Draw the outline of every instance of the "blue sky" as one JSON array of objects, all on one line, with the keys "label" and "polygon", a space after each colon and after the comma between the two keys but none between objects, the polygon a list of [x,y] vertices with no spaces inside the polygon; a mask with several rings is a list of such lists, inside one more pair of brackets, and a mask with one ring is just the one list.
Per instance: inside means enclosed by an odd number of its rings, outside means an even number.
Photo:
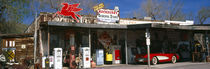
[{"label": "blue sky", "polygon": [[[133,11],[138,10],[139,10],[139,6],[140,7],[142,2],[147,0],[106,0],[105,3],[108,2],[110,3],[110,6],[108,6],[109,9],[113,9],[115,5],[116,6],[119,6],[120,10],[120,16],[122,17],[126,17],[126,14]],[[192,12],[193,14],[197,14],[197,12],[201,7],[208,6],[210,7],[210,0],[181,0],[182,3],[183,1],[183,12],[186,13]],[[179,0],[173,0],[173,3],[177,2]],[[167,1],[169,0],[165,0]]]},{"label": "blue sky", "polygon": [[[114,6],[119,6],[120,12],[120,17],[123,18],[127,17],[127,14],[133,11],[139,10],[139,6],[140,7],[142,2],[147,0],[99,0],[100,2],[104,2],[105,4],[105,6],[109,9],[114,9]],[[183,3],[183,8],[182,8],[184,13],[188,13],[192,12],[194,16],[196,16],[199,9],[205,6],[209,6],[210,8],[210,0],[181,0]],[[29,24],[35,19],[32,17],[25,17],[24,22],[24,24]],[[176,1],[177,3],[177,0],[172,0],[174,4]],[[209,24],[210,20],[210,19],[208,19],[207,21]],[[107,4],[109,5],[106,6],[106,4]]]}]

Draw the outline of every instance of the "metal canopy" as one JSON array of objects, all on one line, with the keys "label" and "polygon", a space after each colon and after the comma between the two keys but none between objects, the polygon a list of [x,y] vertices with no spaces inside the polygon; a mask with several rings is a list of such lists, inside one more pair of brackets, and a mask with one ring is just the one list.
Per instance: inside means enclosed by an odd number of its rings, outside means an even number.
[{"label": "metal canopy", "polygon": [[188,30],[210,30],[210,26],[209,25],[205,26],[191,25],[180,25],[164,24],[153,23],[151,24],[137,24],[127,25],[111,24],[91,24],[79,23],[75,23],[59,22],[48,22],[49,27],[50,26],[65,27],[73,27],[88,28],[92,28],[107,29],[139,29],[154,28],[166,28],[173,29]]},{"label": "metal canopy", "polygon": [[177,25],[163,24],[151,24],[153,25],[150,27],[154,28],[166,28],[175,29],[188,30],[210,30],[210,26],[204,26],[190,25]]},{"label": "metal canopy", "polygon": [[100,28],[104,29],[102,28],[113,29],[127,29],[127,26],[125,25],[113,24],[115,25],[111,24],[92,24],[78,23],[74,23],[60,22],[48,22],[48,25],[51,26],[56,26],[69,27],[75,27],[88,28]]}]

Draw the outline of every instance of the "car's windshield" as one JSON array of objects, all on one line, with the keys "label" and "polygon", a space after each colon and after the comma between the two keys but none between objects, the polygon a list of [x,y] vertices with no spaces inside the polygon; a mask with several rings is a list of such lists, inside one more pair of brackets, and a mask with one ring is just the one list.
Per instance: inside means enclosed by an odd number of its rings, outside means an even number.
[{"label": "car's windshield", "polygon": [[[173,47],[176,45],[173,45],[167,42],[159,41],[152,41],[152,44],[150,46],[150,52],[153,53],[172,53],[173,51]],[[141,51],[137,54],[146,54],[147,52],[147,46],[146,45],[142,45],[137,47],[137,51]]]}]

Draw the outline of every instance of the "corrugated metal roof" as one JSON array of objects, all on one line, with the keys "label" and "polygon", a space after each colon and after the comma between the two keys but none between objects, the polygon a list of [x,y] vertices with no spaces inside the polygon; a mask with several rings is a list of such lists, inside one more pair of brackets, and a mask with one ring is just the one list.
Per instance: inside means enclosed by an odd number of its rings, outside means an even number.
[{"label": "corrugated metal roof", "polygon": [[3,38],[15,38],[28,37],[33,37],[33,33],[24,33],[20,34],[0,34],[0,37]]}]

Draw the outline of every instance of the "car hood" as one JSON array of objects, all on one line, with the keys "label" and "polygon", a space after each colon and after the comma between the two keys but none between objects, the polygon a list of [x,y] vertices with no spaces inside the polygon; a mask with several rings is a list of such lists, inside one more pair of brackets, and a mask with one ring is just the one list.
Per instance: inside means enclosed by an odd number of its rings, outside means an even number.
[{"label": "car hood", "polygon": [[[147,58],[147,54],[136,54],[136,58]],[[164,54],[162,53],[150,53],[150,55],[157,54]]]},{"label": "car hood", "polygon": [[136,54],[136,58],[147,58],[147,54]]}]

